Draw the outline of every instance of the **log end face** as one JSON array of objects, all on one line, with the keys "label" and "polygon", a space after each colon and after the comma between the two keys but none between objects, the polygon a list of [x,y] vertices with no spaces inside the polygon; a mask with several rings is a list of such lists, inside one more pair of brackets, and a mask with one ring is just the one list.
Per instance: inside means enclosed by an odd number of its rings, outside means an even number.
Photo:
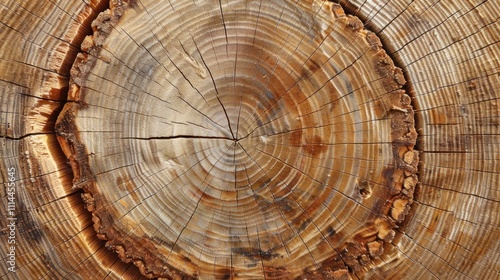
[{"label": "log end face", "polygon": [[[106,45],[109,40],[132,40],[131,46],[156,41],[148,34],[163,35],[148,31],[147,36],[134,34],[137,26],[119,18],[126,10],[113,6],[93,23],[94,34],[86,37],[74,67],[69,99],[78,103],[68,103],[55,126],[58,138],[75,174],[75,185],[84,189],[83,200],[92,217],[98,237],[125,262],[134,263],[145,277],[190,278],[209,276],[230,278],[242,275],[290,278],[349,279],[353,275],[362,275],[384,252],[384,246],[394,241],[397,227],[408,213],[417,180],[418,153],[413,150],[416,136],[410,99],[402,88],[406,82],[402,71],[395,66],[375,34],[365,30],[359,18],[345,14],[338,4],[332,4],[327,24],[343,27],[327,29],[311,42],[318,45],[304,46],[305,55],[300,52],[279,58],[268,51],[261,41],[272,42],[280,40],[285,50],[292,51],[283,38],[256,38],[252,44],[246,37],[233,38],[241,29],[212,23],[213,17],[205,19],[223,39],[220,46],[204,33],[186,33],[180,27],[169,31],[177,37],[161,40],[137,58],[119,45]],[[125,156],[113,151],[114,143],[99,144],[91,150],[108,147],[95,153],[103,158],[89,161],[89,155],[78,134],[85,130],[92,143],[102,143],[102,136],[87,132],[93,125],[103,126],[98,129],[119,137],[115,140],[127,150]],[[352,61],[372,83],[366,83],[354,72],[340,68],[346,62],[328,53],[339,46],[329,32],[339,32],[339,41],[360,44],[347,51],[346,58],[360,57]],[[345,236],[336,221],[361,205],[369,211],[359,217],[360,225],[348,219],[344,222],[350,234]],[[94,123],[78,118],[77,110],[111,113]],[[359,174],[358,161],[366,156],[362,163],[382,174]],[[346,102],[354,102],[363,116],[376,116],[371,121],[359,119]],[[137,59],[132,65],[116,70],[120,56]],[[122,132],[124,121],[140,124],[141,130]],[[129,109],[99,100],[135,101]],[[308,32],[312,21],[296,27],[311,36],[316,36],[321,32]],[[370,162],[386,162],[390,176]],[[314,11],[300,12],[307,19],[288,16],[303,24]],[[352,201],[345,202],[337,193],[355,193]],[[141,157],[140,162],[126,162],[129,151],[141,151],[128,158]],[[225,13],[225,19],[235,19],[235,26],[243,25],[238,16]],[[107,158],[116,158],[118,162],[108,162],[116,171],[105,171]],[[234,61],[212,56],[219,52],[238,59]],[[113,71],[121,74],[113,78],[95,79]],[[100,52],[105,48],[115,56],[105,59]],[[375,154],[370,158],[375,150],[395,157],[387,159]],[[320,232],[329,232],[328,244]],[[286,68],[302,64],[300,71]],[[322,40],[332,44],[323,49]],[[224,7],[215,6],[216,10],[227,12]],[[133,84],[133,92],[123,91]],[[105,170],[94,175],[90,170]],[[150,59],[157,52],[164,55]],[[137,18],[144,11],[137,9]],[[136,90],[147,94],[135,95]],[[99,91],[106,87],[106,95]],[[151,120],[146,125],[141,119]],[[128,32],[126,36],[116,30]]]}]

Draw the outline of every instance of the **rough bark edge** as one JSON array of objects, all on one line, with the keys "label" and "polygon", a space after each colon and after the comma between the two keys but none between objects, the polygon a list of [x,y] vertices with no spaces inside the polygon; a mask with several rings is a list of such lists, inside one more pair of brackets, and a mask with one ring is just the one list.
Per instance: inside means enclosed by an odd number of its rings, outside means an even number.
[{"label": "rough bark edge", "polygon": [[78,128],[75,121],[75,117],[78,110],[84,110],[87,106],[85,102],[85,80],[98,59],[105,40],[114,27],[118,22],[128,7],[134,7],[135,1],[110,0],[110,9],[99,14],[92,24],[93,34],[86,37],[82,43],[81,48],[83,52],[78,54],[71,69],[71,79],[68,100],[58,118],[55,128],[58,141],[69,162],[74,175],[73,187],[83,189],[82,198],[88,211],[92,213],[92,219],[97,236],[100,240],[106,240],[106,248],[116,252],[122,261],[126,263],[133,262],[144,276],[151,278],[157,277],[166,272],[168,277],[172,279],[193,279],[167,264],[157,265],[157,251],[153,244],[145,240],[135,241],[130,236],[125,236],[113,228],[113,219],[107,212],[105,207],[100,207],[101,198],[95,184],[95,177],[91,170],[89,163],[89,153],[79,137]]},{"label": "rough bark edge", "polygon": [[298,279],[305,279],[311,276],[315,279],[340,279],[361,278],[372,267],[376,266],[376,260],[383,256],[384,251],[388,253],[401,234],[397,230],[403,223],[413,201],[413,195],[418,183],[418,174],[419,153],[414,149],[417,139],[417,133],[415,127],[415,116],[410,97],[403,88],[406,83],[402,70],[395,66],[391,58],[387,55],[379,38],[371,31],[364,29],[364,24],[356,16],[346,15],[340,4],[330,3],[334,18],[343,22],[345,26],[365,39],[370,48],[367,54],[373,56],[374,67],[387,94],[375,103],[375,110],[378,118],[389,118],[391,122],[391,137],[395,166],[385,169],[384,174],[390,193],[390,197],[378,210],[378,217],[374,218],[373,222],[365,225],[365,229],[358,232],[340,247],[335,249],[339,255],[344,266],[340,262],[337,256],[330,257],[321,263],[321,268],[313,272],[306,272]]},{"label": "rough bark edge", "polygon": [[[413,202],[413,194],[418,182],[417,171],[419,159],[418,151],[414,150],[417,137],[413,110],[410,98],[402,88],[406,83],[402,70],[394,65],[393,61],[386,53],[378,37],[373,33],[365,29],[363,24],[357,17],[345,14],[341,5],[329,2],[334,20],[342,21],[346,27],[364,37],[371,50],[374,66],[388,95],[376,103],[378,113],[378,117],[390,118],[392,129],[391,134],[395,167],[386,170],[385,176],[392,195],[378,211],[379,215],[369,224],[365,225],[365,229],[357,233],[340,247],[335,249],[336,254],[322,262],[320,268],[314,271],[305,270],[297,279],[347,279],[360,277],[375,264],[371,262],[383,255],[385,247],[390,246],[396,236],[396,230],[410,210],[410,206]],[[127,263],[132,262],[139,268],[142,274],[149,278],[162,277],[169,279],[195,279],[196,275],[190,276],[173,267],[158,260],[154,244],[144,239],[137,241],[129,236],[125,236],[113,228],[113,220],[104,207],[99,207],[100,196],[95,184],[95,178],[91,171],[86,150],[78,135],[78,129],[74,120],[76,111],[87,107],[84,101],[85,91],[85,80],[99,57],[102,44],[127,8],[135,5],[134,1],[111,0],[110,9],[100,14],[92,24],[93,35],[87,37],[82,44],[82,53],[78,54],[71,72],[72,80],[67,100],[78,102],[66,104],[57,121],[56,128],[57,137],[74,173],[74,186],[85,191],[82,197],[88,210],[92,213],[92,218],[98,238],[106,241],[106,247],[118,253],[121,260]],[[270,277],[281,276],[287,278],[286,269],[264,267],[264,273]]]},{"label": "rough bark edge", "polygon": [[[105,208],[99,208],[100,195],[95,185],[95,177],[90,168],[89,159],[90,155],[80,138],[75,120],[77,111],[85,109],[86,105],[84,100],[85,94],[85,81],[95,63],[99,58],[99,54],[102,48],[102,44],[128,7],[135,5],[135,1],[110,0],[110,9],[100,13],[92,23],[93,34],[86,37],[81,45],[82,52],[78,54],[71,69],[71,78],[68,99],[56,122],[55,129],[58,141],[66,157],[74,175],[73,187],[83,189],[82,198],[88,211],[92,213],[92,219],[97,236],[100,240],[107,240],[105,247],[117,253],[121,260],[127,263],[133,262],[139,269],[142,274],[149,278],[157,277],[165,268],[169,273],[170,277],[177,278],[182,277],[180,271],[172,267],[163,266],[160,268],[153,265],[151,270],[149,264],[154,264],[156,260],[155,256],[156,251],[153,245],[142,241],[139,249],[135,244],[136,242],[129,237],[124,237],[112,228],[113,222]],[[141,255],[134,252],[138,251]]]}]

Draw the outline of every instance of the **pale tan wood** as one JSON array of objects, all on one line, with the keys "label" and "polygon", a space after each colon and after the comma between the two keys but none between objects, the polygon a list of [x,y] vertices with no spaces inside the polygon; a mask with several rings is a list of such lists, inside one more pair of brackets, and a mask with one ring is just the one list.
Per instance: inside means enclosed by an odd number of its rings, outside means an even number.
[{"label": "pale tan wood", "polygon": [[420,119],[419,142],[423,164],[420,175],[421,185],[415,204],[415,214],[408,222],[394,258],[386,261],[391,263],[369,273],[368,277],[373,279],[404,278],[412,279],[416,277],[446,279],[495,279],[499,277],[499,188],[500,184],[499,143],[499,65],[498,1],[411,1],[388,1],[387,5],[382,6],[370,1],[349,1],[352,5],[359,6],[359,14],[370,19],[370,24],[380,30],[394,49],[394,54],[406,68]]},{"label": "pale tan wood", "polygon": [[[149,122],[151,129],[128,130],[127,137],[146,138],[199,133],[211,139],[192,139],[188,150],[201,149],[200,155],[224,155],[217,147],[226,140],[226,153],[231,150],[231,130],[258,135],[240,141],[248,147],[264,141],[257,151],[248,151],[264,168],[243,164],[236,165],[252,174],[228,175],[234,170],[222,163],[208,178],[199,171],[182,181],[210,182],[222,187],[227,182],[241,182],[241,186],[268,182],[265,177],[250,181],[260,174],[294,174],[297,169],[271,164],[270,154],[276,153],[278,159],[299,162],[301,152],[310,152],[300,168],[309,176],[296,182],[295,175],[280,175],[277,179],[295,184],[314,185],[326,158],[341,159],[345,164],[335,168],[339,182],[335,201],[351,200],[325,209],[313,223],[297,224],[306,240],[291,241],[289,248],[314,247],[317,233],[329,234],[327,225],[332,213],[346,226],[335,231],[351,228],[350,219],[362,220],[367,217],[359,206],[382,196],[379,186],[385,186],[380,169],[392,159],[390,145],[378,145],[389,132],[382,123],[387,109],[404,114],[405,107],[384,106],[388,101],[362,103],[361,111],[371,114],[352,115],[353,111],[342,109],[345,103],[331,105],[343,119],[332,122],[316,111],[330,97],[322,96],[312,103],[305,102],[290,114],[276,112],[275,130],[287,127],[286,117],[303,115],[304,127],[315,127],[320,121],[330,124],[322,138],[344,148],[324,153],[317,138],[305,135],[262,137],[270,131],[253,122],[243,129],[220,113],[221,104],[250,104],[246,112],[257,112],[263,99],[244,88],[244,81],[231,78],[235,67],[228,54],[247,54],[247,61],[264,57],[253,50],[225,48],[225,34],[215,37],[213,32],[170,35],[170,30],[185,20],[189,30],[197,30],[202,20],[188,22],[196,14],[185,1],[170,1],[167,5],[148,1],[131,1],[132,8],[125,12],[122,28],[117,28],[99,55],[90,75],[82,80],[74,70],[75,85],[70,88],[70,100],[91,100],[91,92],[84,97],[78,89],[84,81],[97,83],[92,89],[100,95],[85,109],[69,106],[62,115],[69,112],[85,123],[79,125],[81,141],[86,144],[90,165],[112,191],[109,198],[122,227],[135,229],[129,234],[144,237],[147,232],[162,233],[162,238],[180,228],[158,227],[164,220],[145,222],[152,215],[139,212],[123,216],[120,212],[144,201],[142,197],[160,189],[146,189],[147,184],[161,184],[165,179],[146,172],[147,168],[178,170],[181,162],[167,159],[183,155],[182,139],[149,139],[132,146],[133,139],[124,140],[128,158],[117,140],[116,125],[127,128]],[[359,16],[366,26],[380,37],[391,56],[405,71],[409,93],[416,112],[420,151],[419,182],[410,214],[398,228],[391,246],[381,245],[380,240],[366,243],[368,258],[362,256],[356,263],[369,263],[354,274],[337,263],[325,261],[318,271],[333,267],[332,277],[364,277],[368,279],[499,279],[499,145],[498,16],[500,12],[496,1],[360,1],[339,1],[347,12]],[[74,159],[66,159],[55,137],[55,122],[64,105],[74,58],[84,37],[90,33],[90,21],[98,15],[81,1],[66,1],[40,5],[38,1],[9,1],[0,5],[0,67],[2,158],[1,163],[2,183],[7,184],[9,167],[16,168],[19,213],[17,274],[8,274],[6,261],[0,265],[0,278],[134,279],[140,277],[136,265],[146,274],[149,263],[138,256],[127,256],[125,247],[110,242],[107,250],[102,234],[96,235],[91,215],[84,206],[92,208],[92,197],[79,191],[78,172],[74,178],[69,162],[76,168]],[[240,84],[236,91],[246,98],[214,98],[190,104],[155,98],[169,86],[164,75],[142,78],[160,65],[157,61],[142,59],[147,50],[153,50],[152,56],[169,57],[190,71],[183,73],[200,85],[213,74],[230,77],[218,81],[218,86]],[[239,270],[239,277],[247,277],[266,266],[268,275],[315,277],[312,270],[303,274],[302,268],[310,265],[311,257],[300,257],[298,248],[287,262],[261,255],[274,241],[261,227],[251,230],[253,236],[265,237],[258,251],[249,245],[233,251],[235,258],[219,257],[208,258],[209,266],[200,275],[220,277],[230,275],[249,262],[249,256],[260,256],[263,263],[254,270]],[[275,1],[272,8],[264,3],[260,8],[262,14],[273,14],[282,20],[281,26],[294,35],[286,38],[290,44],[280,49],[280,36],[274,36],[261,43],[276,52],[296,50],[291,47],[309,30],[290,27],[301,20],[286,21],[288,12],[302,6],[290,0],[287,9],[275,8],[288,1]],[[200,226],[183,230],[195,240],[202,231],[211,232],[204,238],[221,252],[228,251],[218,238],[224,238],[227,227],[241,229],[236,210],[227,210],[234,215],[218,223],[206,222],[213,217],[195,216],[190,220]],[[101,79],[112,75],[111,82],[126,81],[124,88],[150,97],[132,124],[127,116],[137,99],[125,99],[113,84]],[[206,204],[200,213],[220,213],[226,209],[236,209],[230,202],[245,196],[244,192],[224,192],[208,189],[204,196],[216,197],[226,204]],[[193,35],[215,44],[204,49],[206,62],[218,60],[221,66],[208,73],[198,55],[191,55],[197,47],[187,40]],[[211,1],[203,1],[204,23],[222,26],[220,7],[225,8],[231,1],[214,2],[214,8],[208,8]],[[201,261],[189,264],[181,255],[201,255],[198,245],[174,254],[170,265],[184,268],[189,275]],[[162,123],[163,115],[174,111],[178,123],[192,120],[192,128]],[[406,200],[396,200],[386,214],[397,220],[406,205]],[[377,219],[378,239],[392,235],[386,222]],[[265,84],[270,76],[251,66],[241,68],[258,74],[254,78]],[[168,5],[178,8],[177,17],[160,20]],[[248,199],[237,205],[239,211],[250,212],[256,208]],[[323,255],[314,257],[321,263],[331,255],[331,246],[319,247]],[[361,77],[366,68],[350,67],[345,76]],[[356,90],[353,95],[368,101],[379,94]],[[260,194],[254,202],[267,203],[274,197],[268,190]],[[411,175],[401,183],[401,190],[412,189],[416,181]],[[163,209],[179,204],[189,210],[189,200],[175,201],[170,199]],[[251,28],[238,27],[238,36],[253,36],[254,21]],[[354,148],[347,144],[359,139],[371,139],[369,144]],[[228,30],[236,30],[235,19],[224,13]],[[82,50],[91,52],[95,37],[83,41]],[[131,161],[138,163],[136,169],[112,169]],[[143,15],[146,9],[151,18],[132,26],[131,22]],[[199,95],[196,91],[185,91],[185,100],[196,100]],[[276,61],[271,57],[259,60],[271,70]],[[401,153],[397,156],[409,162],[417,155]],[[1,240],[0,255],[4,261],[7,243]],[[106,4],[89,3],[94,10],[101,11]],[[272,25],[272,21],[263,15],[260,26]],[[277,268],[297,263],[286,274]],[[153,197],[145,201],[155,205],[166,203]],[[276,222],[266,224],[265,230],[281,228]],[[200,168],[207,169],[211,160],[200,160]],[[161,64],[175,75],[179,73],[166,62]],[[135,70],[135,76],[125,79],[124,72]],[[296,193],[294,198],[307,197],[311,192]],[[364,155],[370,155],[371,161],[356,161]],[[343,260],[353,266],[352,260],[344,253]],[[210,122],[198,112],[206,113],[214,119]],[[258,35],[274,34],[273,27]],[[342,42],[357,46],[351,37]],[[256,222],[266,222],[253,211]],[[282,77],[289,87],[295,80]],[[288,107],[298,100],[284,99]],[[154,206],[142,208],[158,214]],[[234,265],[234,270],[214,269]],[[117,57],[132,64],[116,63]],[[257,1],[245,1],[249,5],[259,6]],[[96,107],[104,98],[109,98],[103,106]],[[121,2],[112,2],[111,8],[119,7]],[[94,115],[107,115],[101,122]],[[282,215],[270,209],[269,216]],[[127,48],[128,52],[118,53],[118,48]],[[175,104],[160,108],[165,101]],[[327,75],[316,81],[324,84]],[[103,153],[110,154],[99,164]],[[286,200],[283,209],[293,206]],[[368,122],[359,122],[360,118],[372,119]],[[216,45],[218,54],[209,50]],[[171,38],[180,38],[183,46]],[[353,180],[359,173],[362,180]],[[158,38],[164,45],[158,48]],[[4,229],[0,237],[7,237]]]},{"label": "pale tan wood", "polygon": [[[88,17],[97,16],[98,9],[103,9],[102,4],[95,2],[86,5],[81,1],[63,1],[58,3],[30,1],[5,1],[0,4],[0,132],[1,138],[0,169],[2,186],[0,190],[1,198],[0,255],[0,279],[84,279],[112,277],[117,279],[124,275],[137,278],[141,276],[133,265],[133,271],[125,272],[130,265],[123,265],[117,257],[106,249],[104,242],[95,241],[91,219],[82,205],[81,192],[72,187],[73,174],[56,138],[54,127],[58,115],[66,101],[66,93],[69,83],[69,71],[85,33],[90,32]],[[15,214],[15,244],[8,242],[11,231],[8,226],[12,221],[8,211],[9,178],[15,181],[15,205],[12,209]],[[15,247],[15,274],[10,271],[8,262],[11,245]]]},{"label": "pale tan wood", "polygon": [[[73,81],[68,99],[79,102],[67,104],[59,118],[56,131],[75,175],[75,185],[86,191],[84,199],[93,219],[98,236],[126,262],[134,262],[147,277],[224,278],[341,278],[364,274],[384,252],[390,250],[397,226],[409,211],[417,179],[418,152],[413,151],[416,135],[410,98],[401,89],[405,82],[401,71],[384,52],[377,36],[364,29],[360,20],[345,14],[340,6],[323,1],[299,2],[292,8],[285,2],[251,3],[237,0],[220,3],[216,1],[197,2],[177,1],[171,5],[150,1],[115,7],[99,16],[93,24],[95,33],[85,39],[84,50],[90,55],[80,55],[72,71]],[[284,10],[279,19],[274,16],[274,9]]]}]

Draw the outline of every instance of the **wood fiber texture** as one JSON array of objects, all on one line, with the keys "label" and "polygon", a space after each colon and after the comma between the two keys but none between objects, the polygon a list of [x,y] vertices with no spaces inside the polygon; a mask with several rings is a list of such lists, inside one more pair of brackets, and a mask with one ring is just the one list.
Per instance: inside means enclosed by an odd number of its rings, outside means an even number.
[{"label": "wood fiber texture", "polygon": [[[7,1],[0,3],[0,93],[1,177],[0,278],[5,279],[389,279],[496,279],[500,277],[499,206],[500,195],[499,16],[498,1],[404,0],[360,1],[286,0],[154,1]],[[15,273],[9,263],[11,251],[15,251]],[[8,226],[15,216],[15,231]],[[7,243],[14,232],[15,244]]]}]

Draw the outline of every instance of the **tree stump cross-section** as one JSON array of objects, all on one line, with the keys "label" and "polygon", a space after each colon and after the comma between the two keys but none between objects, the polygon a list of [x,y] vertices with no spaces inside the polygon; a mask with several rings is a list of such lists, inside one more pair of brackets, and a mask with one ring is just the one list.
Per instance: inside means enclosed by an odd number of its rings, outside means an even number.
[{"label": "tree stump cross-section", "polygon": [[376,0],[163,0],[63,0],[46,1],[4,0],[0,5],[0,210],[0,279],[316,279],[500,279],[500,121],[500,75],[498,19],[500,8],[496,0]]},{"label": "tree stump cross-section", "polygon": [[414,150],[416,138],[413,108],[404,90],[405,78],[386,53],[376,35],[366,29],[358,18],[346,14],[338,4],[325,1],[230,1],[143,1],[115,2],[92,23],[93,34],[84,39],[82,50],[73,66],[68,101],[59,117],[55,131],[74,172],[74,184],[85,191],[82,197],[92,217],[98,237],[125,262],[133,262],[147,277],[186,278],[278,279],[303,278],[347,279],[351,275],[361,275],[380,261],[380,256],[391,252],[396,231],[410,209],[417,180],[418,152]]},{"label": "tree stump cross-section", "polygon": [[410,98],[402,88],[405,82],[402,72],[385,53],[377,36],[364,28],[360,20],[345,13],[338,4],[324,1],[272,1],[176,1],[169,2],[141,1],[111,1],[109,10],[102,12],[92,24],[93,34],[84,39],[71,73],[68,98],[56,125],[57,136],[74,174],[74,186],[84,189],[83,200],[92,217],[96,233],[124,262],[133,262],[147,277],[188,278],[295,278],[308,276],[339,279],[362,273],[379,262],[383,252],[390,252],[396,229],[409,211],[417,181],[418,154],[414,149],[416,135]]}]

